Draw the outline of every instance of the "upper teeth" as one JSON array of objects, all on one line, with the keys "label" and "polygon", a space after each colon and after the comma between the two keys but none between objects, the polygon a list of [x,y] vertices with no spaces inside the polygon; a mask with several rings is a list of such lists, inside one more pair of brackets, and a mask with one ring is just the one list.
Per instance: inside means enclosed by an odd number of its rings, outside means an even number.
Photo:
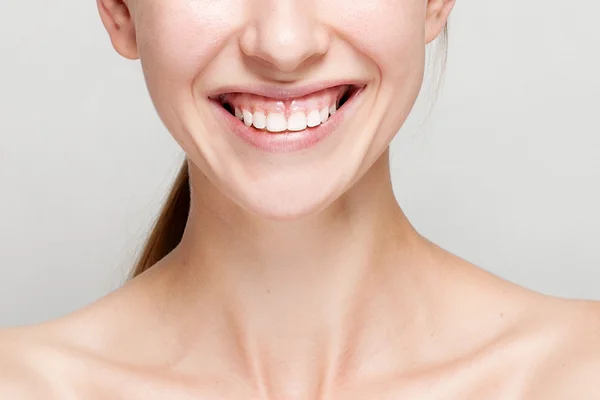
[{"label": "upper teeth", "polygon": [[266,114],[260,111],[251,112],[245,109],[235,108],[235,116],[244,122],[246,126],[253,126],[257,129],[272,132],[295,131],[301,131],[307,129],[307,127],[315,127],[328,121],[329,117],[338,110],[335,104],[329,107],[324,107],[319,110],[315,109],[307,113],[303,111],[294,111],[287,119],[283,113],[270,113]]}]

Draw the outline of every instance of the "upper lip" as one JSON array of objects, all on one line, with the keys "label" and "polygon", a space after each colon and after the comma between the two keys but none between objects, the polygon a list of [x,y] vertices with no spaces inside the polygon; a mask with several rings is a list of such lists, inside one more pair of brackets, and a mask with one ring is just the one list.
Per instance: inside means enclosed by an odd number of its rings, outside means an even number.
[{"label": "upper lip", "polygon": [[337,80],[335,81],[327,81],[317,82],[301,86],[267,84],[263,83],[246,85],[232,85],[220,87],[209,94],[209,98],[217,99],[221,95],[229,93],[246,93],[278,100],[285,100],[303,97],[326,89],[344,85],[358,87],[362,87],[366,86],[366,81],[358,80]]}]

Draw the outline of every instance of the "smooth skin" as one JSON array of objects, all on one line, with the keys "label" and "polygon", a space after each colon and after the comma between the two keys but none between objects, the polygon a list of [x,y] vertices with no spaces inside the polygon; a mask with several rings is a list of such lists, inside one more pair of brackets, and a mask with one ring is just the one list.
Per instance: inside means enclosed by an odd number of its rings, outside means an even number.
[{"label": "smooth skin", "polygon": [[[25,399],[330,400],[417,399],[421,400],[568,399],[600,399],[600,307],[596,302],[559,299],[538,294],[496,277],[429,242],[413,228],[394,198],[390,177],[388,146],[412,109],[423,80],[425,46],[440,34],[455,3],[451,0],[98,0],[100,15],[116,51],[127,59],[140,59],[150,94],[162,121],[187,154],[191,170],[192,208],[181,246],[147,272],[84,309],[44,324],[11,329],[0,333],[0,399]],[[361,80],[368,84],[356,110],[340,127],[344,134],[306,153],[268,154],[248,147],[218,125],[207,97],[224,86],[265,84],[294,87],[342,78]]]}]

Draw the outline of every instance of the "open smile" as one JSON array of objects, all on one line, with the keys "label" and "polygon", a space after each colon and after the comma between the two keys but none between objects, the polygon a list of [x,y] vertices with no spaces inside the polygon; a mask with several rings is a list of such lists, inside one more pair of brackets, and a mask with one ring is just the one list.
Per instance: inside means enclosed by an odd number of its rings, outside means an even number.
[{"label": "open smile", "polygon": [[305,149],[314,146],[330,134],[347,116],[350,108],[366,86],[361,84],[341,84],[312,91],[305,90],[306,94],[302,94],[295,96],[275,90],[257,90],[253,92],[240,90],[224,92],[208,98],[221,119],[225,122],[228,129],[249,144],[261,150],[271,152],[287,152]]}]

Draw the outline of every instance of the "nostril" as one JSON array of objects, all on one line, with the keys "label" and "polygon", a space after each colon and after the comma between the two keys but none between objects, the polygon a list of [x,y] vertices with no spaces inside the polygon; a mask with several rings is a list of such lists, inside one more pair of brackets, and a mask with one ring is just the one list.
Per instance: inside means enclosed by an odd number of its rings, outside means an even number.
[{"label": "nostril", "polygon": [[262,71],[284,73],[291,73],[308,67],[319,60],[328,50],[330,38],[327,31],[312,19],[312,15],[303,15],[303,11],[306,7],[302,2],[298,2],[291,8],[292,3],[282,2],[280,6],[273,6],[272,12],[265,13],[261,10],[257,10],[256,21],[245,28],[239,40],[239,46],[243,54],[248,57],[249,65],[253,65]]}]

